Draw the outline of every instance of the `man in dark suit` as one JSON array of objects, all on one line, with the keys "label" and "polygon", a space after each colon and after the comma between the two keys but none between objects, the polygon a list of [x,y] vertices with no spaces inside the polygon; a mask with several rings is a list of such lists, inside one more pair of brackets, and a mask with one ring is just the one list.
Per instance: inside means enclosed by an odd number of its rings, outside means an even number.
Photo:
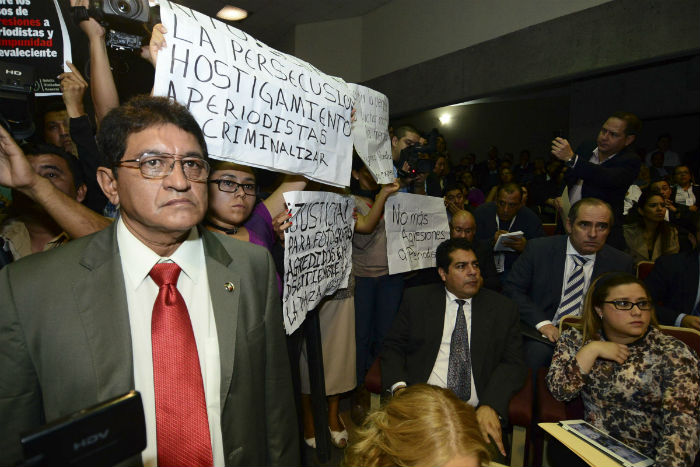
[{"label": "man in dark suit", "polygon": [[[700,299],[698,295],[700,279],[700,248],[694,250],[658,257],[650,274],[645,280],[656,306],[656,313],[660,323],[666,325],[687,327],[700,330]],[[695,215],[694,221],[696,244],[700,241],[700,216]]]},{"label": "man in dark suit", "polygon": [[407,385],[424,382],[453,389],[458,396],[476,408],[477,418],[485,439],[491,438],[504,456],[501,421],[507,422],[509,399],[521,388],[526,376],[526,369],[523,362],[517,309],[514,303],[496,292],[481,288],[482,282],[477,259],[469,242],[464,239],[458,238],[445,241],[437,248],[436,259],[439,273],[444,284],[432,284],[406,290],[399,312],[385,341],[381,355],[382,384],[384,389],[394,393]]},{"label": "man in dark suit", "polygon": [[601,274],[611,271],[625,271],[635,274],[635,264],[631,256],[605,244],[614,217],[608,204],[596,198],[585,198],[572,205],[566,224],[568,235],[553,236],[536,239],[529,242],[524,252],[515,263],[504,283],[504,293],[518,304],[521,319],[524,323],[526,334],[534,335],[538,333],[552,345],[528,337],[524,342],[525,360],[529,367],[536,368],[549,365],[553,352],[553,346],[559,337],[558,322],[566,314],[580,315],[585,294],[592,281]]},{"label": "man in dark suit", "polygon": [[493,247],[501,235],[511,232],[523,231],[522,237],[508,239],[503,242],[503,246],[508,247],[511,251],[500,252],[495,251],[494,256],[498,273],[502,275],[501,280],[507,275],[518,256],[523,252],[528,241],[545,235],[541,221],[537,215],[522,203],[522,189],[518,183],[507,183],[499,187],[496,201],[483,204],[474,211],[477,226],[476,239],[488,242]]},{"label": "man in dark suit", "polygon": [[641,122],[637,116],[628,112],[615,112],[602,125],[595,142],[581,144],[574,152],[566,139],[557,136],[552,142],[552,154],[564,162],[569,168],[563,177],[568,188],[568,193],[571,204],[583,198],[589,197],[601,199],[609,204],[618,223],[613,225],[607,242],[622,250],[625,246],[621,223],[624,205],[624,198],[628,188],[638,176],[641,160],[630,148],[641,128]]},{"label": "man in dark suit", "polygon": [[[18,434],[78,410],[135,389],[142,393],[148,445],[142,455],[127,460],[128,464],[168,465],[293,465],[299,463],[296,415],[273,261],[264,249],[196,228],[206,212],[208,166],[205,140],[196,121],[184,107],[163,98],[140,97],[110,112],[102,122],[98,141],[107,160],[98,172],[98,181],[111,203],[120,206],[120,218],[109,228],[46,253],[29,256],[0,270],[0,406],[0,465],[10,465],[21,458]],[[0,183],[16,184],[6,162],[24,156],[5,131],[0,133]]]}]

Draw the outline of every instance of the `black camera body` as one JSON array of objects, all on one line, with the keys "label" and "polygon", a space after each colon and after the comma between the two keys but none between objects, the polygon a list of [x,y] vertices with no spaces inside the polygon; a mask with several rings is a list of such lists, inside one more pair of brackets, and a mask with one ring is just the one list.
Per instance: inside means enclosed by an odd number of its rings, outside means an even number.
[{"label": "black camera body", "polygon": [[105,39],[107,47],[117,50],[136,51],[140,49],[148,33],[146,27],[151,18],[151,11],[148,0],[90,0],[89,8],[79,7],[72,7],[75,23],[94,17],[107,31]]},{"label": "black camera body", "polygon": [[35,78],[35,68],[29,65],[0,61],[0,124],[8,130],[16,140],[26,139],[33,134],[35,129],[33,117],[34,111],[34,98],[33,85]]},{"label": "black camera body", "polygon": [[[397,171],[399,178],[414,178],[420,174],[424,173],[428,173],[432,171],[434,166],[434,161],[430,158],[420,158],[421,153],[430,155],[436,151],[436,143],[438,134],[437,129],[433,129],[427,136],[427,143],[423,145],[417,144],[408,146],[401,151],[397,167]],[[407,164],[407,170],[402,169],[406,162]]]}]

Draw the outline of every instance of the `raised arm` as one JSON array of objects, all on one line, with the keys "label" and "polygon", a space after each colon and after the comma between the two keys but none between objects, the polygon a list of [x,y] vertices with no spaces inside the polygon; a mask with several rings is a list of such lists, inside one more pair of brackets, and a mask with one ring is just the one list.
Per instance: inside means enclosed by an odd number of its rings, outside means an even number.
[{"label": "raised arm", "polygon": [[[89,18],[88,20],[82,21],[78,24],[88,38],[89,43],[91,94],[95,113],[95,117],[98,127],[103,117],[112,109],[119,106],[119,98],[110,65],[105,42],[105,29],[93,18]],[[89,0],[71,0],[71,6],[79,6],[88,7]]]},{"label": "raised arm", "polygon": [[290,175],[285,176],[281,184],[273,192],[268,198],[263,201],[273,220],[287,209],[284,199],[283,194],[290,191],[300,191],[304,190],[308,182],[307,179],[300,175]]},{"label": "raised arm", "polygon": [[24,194],[39,204],[71,238],[78,238],[99,231],[110,224],[110,220],[100,215],[66,195],[58,189],[47,179],[37,174],[33,169],[23,152],[10,135],[4,128],[0,127],[0,185],[12,188]]},{"label": "raised arm", "polygon": [[398,191],[400,187],[399,181],[395,178],[394,182],[388,184],[382,185],[380,192],[376,195],[375,200],[367,215],[358,214],[357,220],[355,226],[355,232],[365,234],[373,232],[380,220],[383,212],[386,201],[390,195]]}]

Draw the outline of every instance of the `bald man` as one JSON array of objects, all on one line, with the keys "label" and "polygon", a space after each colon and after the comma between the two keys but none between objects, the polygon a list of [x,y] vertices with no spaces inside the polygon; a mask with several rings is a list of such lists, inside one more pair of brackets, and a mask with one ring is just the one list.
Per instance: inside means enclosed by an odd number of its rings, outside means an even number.
[{"label": "bald man", "polygon": [[475,239],[476,229],[476,222],[474,216],[469,212],[465,210],[460,210],[453,215],[450,224],[450,234],[451,238],[464,238],[472,243],[479,265],[484,282],[483,286],[492,290],[501,291],[501,286],[495,266],[493,255],[493,251],[488,242],[480,241]]},{"label": "bald man", "polygon": [[[476,226],[476,222],[472,214],[465,210],[460,210],[455,212],[450,222],[450,234],[451,238],[463,238],[471,243],[479,264],[481,275],[483,279],[483,287],[499,292],[502,288],[495,266],[492,248],[487,241],[475,240]],[[428,268],[417,271],[413,274],[408,276],[405,281],[406,288],[433,283],[442,282],[436,268]]]}]

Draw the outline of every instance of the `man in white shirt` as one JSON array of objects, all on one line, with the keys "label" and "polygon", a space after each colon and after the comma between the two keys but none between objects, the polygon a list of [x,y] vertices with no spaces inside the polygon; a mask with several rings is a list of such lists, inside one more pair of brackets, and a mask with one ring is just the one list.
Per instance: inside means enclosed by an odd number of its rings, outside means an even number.
[{"label": "man in white shirt", "polygon": [[[86,407],[136,389],[142,394],[148,445],[142,455],[126,462],[146,465],[294,465],[298,463],[298,433],[290,373],[273,262],[267,250],[196,228],[207,208],[207,176],[209,172],[205,140],[197,123],[185,108],[164,98],[140,97],[110,112],[104,119],[97,139],[107,160],[98,170],[98,182],[111,202],[120,207],[120,220],[103,230],[46,253],[31,256],[5,267],[0,273],[0,381],[0,465],[10,465],[22,458],[18,434]],[[6,132],[0,133],[0,160],[15,159],[22,154]],[[11,175],[0,170],[0,181]]]},{"label": "man in white shirt", "polygon": [[526,370],[523,362],[517,309],[514,303],[497,293],[483,288],[478,262],[470,243],[462,238],[453,238],[442,243],[435,252],[438,271],[444,284],[433,284],[406,289],[398,315],[384,342],[381,358],[382,384],[384,389],[393,393],[410,384],[427,383],[449,388],[467,403],[476,407],[477,418],[485,439],[490,439],[504,456],[501,428],[508,421],[508,405],[511,398],[525,382]]},{"label": "man in white shirt", "polygon": [[569,212],[565,227],[570,234],[538,238],[529,242],[523,254],[516,260],[510,273],[504,283],[504,293],[517,303],[524,326],[535,327],[545,342],[529,338],[524,341],[525,362],[532,368],[548,366],[553,353],[553,346],[559,337],[558,324],[562,317],[569,314],[580,316],[585,295],[592,280],[605,272],[614,271],[637,272],[632,257],[610,246],[605,243],[613,221],[612,211],[608,204],[596,198],[584,198],[573,205]]}]

